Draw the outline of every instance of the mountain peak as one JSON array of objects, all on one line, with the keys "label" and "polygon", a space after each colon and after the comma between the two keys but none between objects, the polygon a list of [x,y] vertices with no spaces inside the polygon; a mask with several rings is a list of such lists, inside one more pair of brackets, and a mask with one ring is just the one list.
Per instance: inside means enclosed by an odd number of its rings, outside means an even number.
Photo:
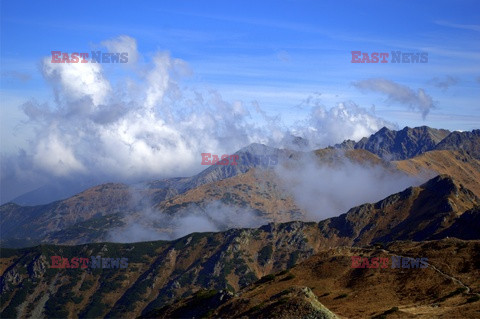
[{"label": "mountain peak", "polygon": [[471,131],[459,132],[458,131],[452,132],[436,145],[435,149],[440,150],[460,150],[465,152],[478,159],[480,159],[480,129],[476,129]]},{"label": "mountain peak", "polygon": [[237,150],[236,154],[241,153],[251,153],[255,155],[259,155],[270,154],[275,153],[276,149],[260,143],[252,143],[247,146],[242,148],[238,151]]},{"label": "mountain peak", "polygon": [[[378,131],[375,133],[375,134],[387,132],[391,132],[394,130],[391,130],[385,126],[383,127]],[[406,126],[405,128],[407,128]]]},{"label": "mountain peak", "polygon": [[[425,126],[411,128],[407,126],[399,131],[391,130],[386,127],[384,127],[368,138],[364,138],[354,145],[354,149],[364,149],[373,153],[386,160],[400,160],[410,158],[420,154],[434,149],[436,145],[450,133],[448,130],[444,130],[436,129]],[[352,145],[345,142],[337,146],[340,148],[348,148]]]},{"label": "mountain peak", "polygon": [[458,189],[456,184],[452,177],[448,175],[444,174],[441,174],[431,179],[425,183],[421,185],[421,187],[437,193],[438,194],[448,194],[452,192],[454,192]]}]

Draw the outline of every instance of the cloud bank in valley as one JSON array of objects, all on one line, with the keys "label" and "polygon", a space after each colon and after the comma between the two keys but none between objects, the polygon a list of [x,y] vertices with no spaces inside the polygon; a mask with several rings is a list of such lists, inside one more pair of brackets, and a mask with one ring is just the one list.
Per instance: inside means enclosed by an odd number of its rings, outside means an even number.
[{"label": "cloud bank in valley", "polygon": [[233,228],[249,228],[258,227],[269,222],[252,209],[226,205],[219,201],[212,201],[202,207],[192,204],[178,211],[171,215],[162,211],[157,211],[150,206],[146,206],[136,214],[127,219],[126,226],[112,230],[107,236],[107,240],[115,242],[131,242],[157,240],[171,240],[179,238],[194,232],[213,232],[224,231]]},{"label": "cloud bank in valley", "polygon": [[401,191],[410,186],[419,185],[427,179],[423,177],[413,177],[380,165],[372,165],[368,163],[355,163],[342,154],[339,160],[332,164],[321,163],[312,153],[306,153],[293,165],[280,165],[275,168],[276,173],[282,181],[282,185],[293,197],[298,206],[308,212],[307,221],[318,221],[345,213],[351,208],[368,202],[372,203],[380,200],[394,193]]},{"label": "cloud bank in valley", "polygon": [[[328,159],[320,159],[311,152],[297,152],[298,158],[288,160],[284,159],[273,168],[285,196],[292,196],[296,205],[307,214],[292,217],[288,211],[288,220],[312,221],[316,222],[345,213],[351,208],[368,202],[373,203],[411,186],[419,185],[427,180],[428,176],[417,177],[409,176],[391,167],[365,162],[360,163],[350,160],[342,150],[336,150],[333,163]],[[174,211],[157,210],[152,203],[144,203],[140,206],[132,205],[137,207],[135,212],[125,214],[126,225],[110,231],[106,240],[117,242],[130,242],[154,240],[171,240],[179,238],[194,232],[216,232],[234,228],[255,228],[272,221],[261,212],[247,207],[239,207],[225,204],[218,200],[212,201],[208,202],[193,203]],[[134,201],[138,203],[141,196],[133,188],[131,192]]]},{"label": "cloud bank in valley", "polygon": [[[254,105],[240,101],[225,101],[219,92],[186,87],[181,84],[182,78],[192,73],[186,61],[169,56],[169,52],[156,52],[149,60],[138,51],[136,40],[128,36],[122,36],[106,40],[98,45],[112,51],[129,53],[129,62],[124,64],[106,65],[91,63],[51,63],[51,57],[45,57],[41,63],[41,72],[46,81],[50,84],[55,97],[54,101],[44,102],[29,100],[21,106],[28,119],[24,125],[34,128],[35,135],[31,136],[27,147],[20,149],[18,154],[2,156],[1,167],[2,202],[45,184],[52,183],[63,185],[90,185],[107,181],[131,181],[178,176],[188,176],[200,171],[200,152],[231,153],[253,142],[263,143],[272,146],[281,146],[285,136],[292,134],[308,138],[314,147],[322,147],[349,139],[358,139],[373,133],[383,126],[393,127],[369,111],[351,102],[341,103],[330,108],[319,104],[311,105],[312,111],[309,118],[292,128],[287,128],[278,116],[268,116],[258,103]],[[122,68],[122,78],[110,79],[105,69]],[[257,114],[265,120],[263,124],[252,120],[252,114]]]}]

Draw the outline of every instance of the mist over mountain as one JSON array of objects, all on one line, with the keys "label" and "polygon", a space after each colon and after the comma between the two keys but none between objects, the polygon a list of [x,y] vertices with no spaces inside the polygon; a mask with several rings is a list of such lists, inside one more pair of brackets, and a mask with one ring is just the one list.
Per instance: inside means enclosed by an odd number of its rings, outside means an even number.
[{"label": "mist over mountain", "polygon": [[[267,114],[257,102],[227,101],[217,90],[202,90],[180,85],[180,80],[185,77],[189,68],[185,61],[171,56],[168,52],[158,51],[147,60],[132,64],[126,85],[114,86],[101,64],[72,65],[51,63],[47,57],[40,62],[43,79],[50,85],[52,93],[59,98],[50,104],[28,99],[20,108],[33,134],[17,152],[2,155],[0,204],[16,199],[17,203],[38,204],[45,186],[49,193],[49,198],[58,200],[79,191],[77,185],[88,185],[112,182],[135,183],[153,178],[162,179],[196,175],[202,170],[200,153],[230,154],[253,143],[259,143],[278,148],[284,147],[299,150],[323,147],[349,138],[357,139],[373,133],[384,126],[394,128],[395,124],[385,121],[370,111],[352,102],[339,102],[327,107],[312,101],[304,106],[311,110],[302,121],[287,125],[277,116]],[[122,47],[132,55],[139,56],[136,40],[128,35],[110,40],[117,43],[117,47]],[[90,83],[91,78],[98,79],[96,85]],[[254,121],[256,117],[262,119],[261,123]],[[29,192],[30,196],[21,196]]]},{"label": "mist over mountain", "polygon": [[[255,142],[233,154],[238,155],[237,165],[210,165],[197,175],[131,184],[104,184],[94,187],[67,199],[37,206],[23,206],[15,204],[5,204],[0,207],[3,228],[2,245],[9,247],[17,247],[43,242],[74,244],[105,241],[128,242],[178,238],[190,232],[201,231],[222,231],[232,228],[257,227],[268,222],[284,222],[293,220],[316,221],[341,214],[354,206],[375,201],[410,186],[416,186],[437,174],[450,174],[479,195],[480,162],[469,155],[454,152],[465,152],[464,146],[457,151],[428,151],[405,161],[390,162],[360,148],[354,149],[328,148],[310,152],[272,148]],[[414,145],[419,150],[428,149],[447,132],[423,127],[411,129],[406,128],[399,132],[383,129],[370,137],[364,145],[371,145],[382,136],[392,135],[391,143],[378,143],[383,146],[376,151],[384,155]],[[464,142],[460,145],[476,145]]]},{"label": "mist over mountain", "polygon": [[[469,151],[478,158],[477,149],[478,129],[471,132],[451,132],[447,130],[435,129],[423,126],[415,128],[406,127],[400,131],[391,130],[385,127],[368,137],[363,138],[357,142],[349,139],[340,144],[335,144],[334,148],[345,149],[365,149],[387,160],[396,160],[407,159],[434,149],[463,150]],[[197,186],[203,183],[233,176],[239,173],[244,173],[253,166],[261,164],[254,161],[252,156],[247,154],[268,155],[287,156],[287,152],[282,152],[276,148],[257,143],[253,143],[249,146],[244,147],[234,154],[240,155],[239,166],[228,165],[224,167],[212,166],[189,178],[169,178],[151,182],[150,187],[168,189],[170,193],[180,193]],[[64,179],[52,184],[46,185],[15,198],[12,202],[22,205],[32,205],[45,204],[52,201],[68,197],[88,187],[86,183],[80,183],[75,180]],[[282,143],[287,146],[286,150],[292,150],[289,152],[307,151],[312,149],[308,139],[291,135],[287,135]],[[448,135],[448,139],[440,144]],[[91,180],[89,186],[94,186]],[[111,179],[104,182],[112,182]]]}]

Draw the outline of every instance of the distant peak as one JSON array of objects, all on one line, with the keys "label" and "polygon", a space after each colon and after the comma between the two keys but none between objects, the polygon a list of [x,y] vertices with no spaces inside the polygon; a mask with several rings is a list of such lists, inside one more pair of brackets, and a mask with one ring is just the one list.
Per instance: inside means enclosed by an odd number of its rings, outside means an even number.
[{"label": "distant peak", "polygon": [[275,152],[276,149],[272,147],[270,147],[260,143],[253,143],[239,150],[237,153],[245,153],[260,154],[271,153]]},{"label": "distant peak", "polygon": [[381,128],[377,133],[390,132],[391,130],[385,126]]}]

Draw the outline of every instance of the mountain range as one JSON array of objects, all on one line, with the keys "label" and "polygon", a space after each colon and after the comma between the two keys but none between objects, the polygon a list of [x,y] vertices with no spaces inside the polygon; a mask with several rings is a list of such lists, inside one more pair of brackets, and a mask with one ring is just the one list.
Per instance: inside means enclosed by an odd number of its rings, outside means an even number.
[{"label": "mountain range", "polygon": [[[474,317],[480,313],[480,254],[480,163],[478,153],[480,130],[457,132],[421,127],[392,131],[385,128],[360,142],[347,141],[329,148],[312,151],[279,149],[253,144],[237,152],[239,166],[211,166],[194,177],[158,180],[132,185],[108,183],[90,188],[72,197],[43,205],[29,206],[7,203],[0,207],[2,233],[0,255],[1,317],[96,317],[195,318],[240,317],[255,318],[282,317],[286,318],[387,317]],[[337,216],[312,221],[311,208],[303,206],[285,183],[280,166],[298,172],[311,163],[315,169],[344,171],[353,166],[400,179],[422,181],[372,202],[360,203]],[[222,204],[221,211],[233,206],[263,222],[263,226],[245,228],[235,224],[244,215],[235,215],[215,232],[192,232],[177,239],[121,243],[108,242],[113,231],[123,229],[149,212],[153,217],[150,226],[168,233],[171,226],[157,223],[184,215],[194,207],[206,215],[214,203]],[[352,256],[393,258],[393,256],[427,257],[429,265],[426,269],[358,269],[350,267]],[[66,258],[99,256],[128,258],[127,269],[52,269],[52,255]],[[276,155],[279,160],[279,167],[264,167],[254,159],[259,154]],[[353,202],[344,195],[343,202]]]},{"label": "mountain range", "polygon": [[365,137],[357,142],[348,140],[334,146],[335,148],[346,149],[364,149],[386,160],[401,160],[413,157],[429,151],[438,150],[452,150],[463,151],[475,158],[480,159],[480,130],[474,130],[470,132],[460,132],[456,131],[452,132],[442,129],[436,129],[425,126],[413,128],[406,127],[399,131],[391,130],[385,127],[369,137]]}]

